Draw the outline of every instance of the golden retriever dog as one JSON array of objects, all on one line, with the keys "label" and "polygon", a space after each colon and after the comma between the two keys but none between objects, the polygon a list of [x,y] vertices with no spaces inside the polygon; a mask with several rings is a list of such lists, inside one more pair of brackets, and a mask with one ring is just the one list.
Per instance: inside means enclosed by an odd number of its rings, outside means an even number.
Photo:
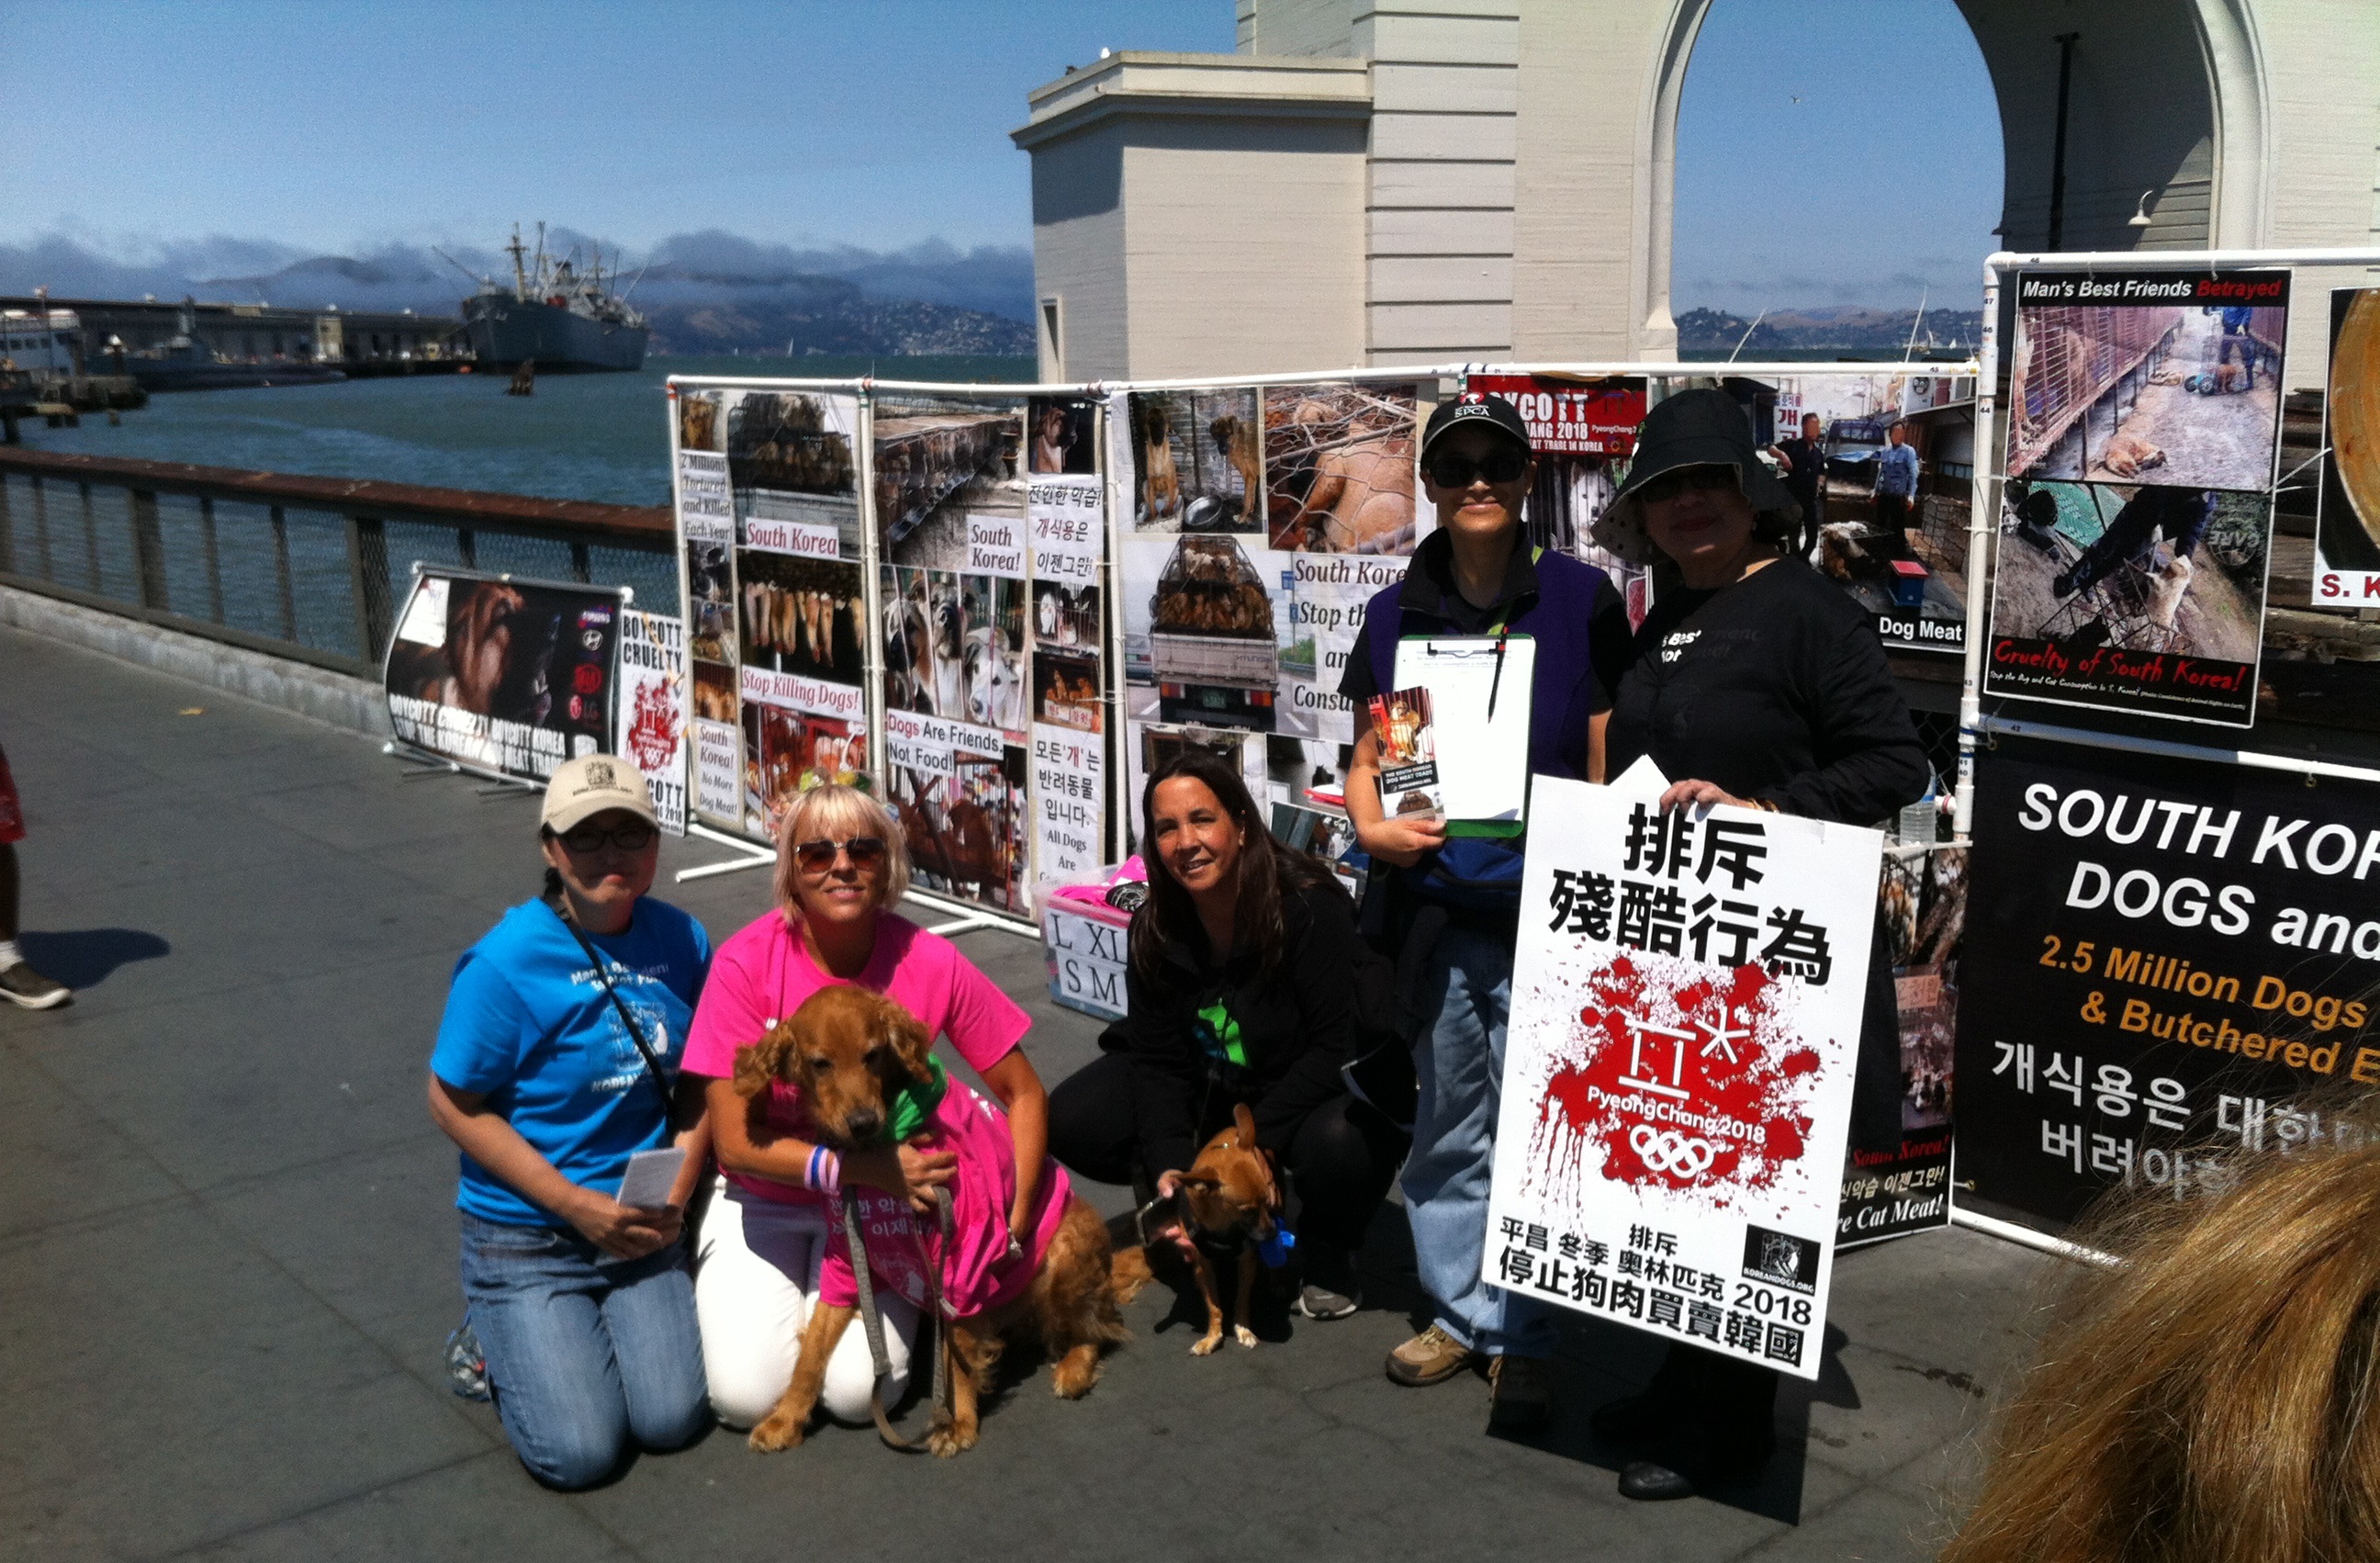
[{"label": "golden retriever dog", "polygon": [[[957,1313],[939,1326],[953,1404],[937,1409],[925,1446],[939,1457],[955,1456],[978,1442],[979,1397],[1009,1337],[1036,1334],[1053,1361],[1053,1389],[1062,1398],[1079,1398],[1096,1384],[1103,1348],[1129,1338],[1117,1310],[1107,1227],[1087,1203],[1073,1195],[1054,1162],[1040,1168],[1044,1202],[1063,1201],[1054,1229],[1046,1218],[1022,1239],[1025,1251],[1007,1250],[1002,1158],[1009,1143],[1006,1120],[956,1080],[950,1081],[941,1107],[928,1118],[928,1146],[958,1154],[953,1200],[960,1231],[923,1258],[938,1266],[942,1297],[950,1308],[965,1309],[973,1295],[1002,1299],[987,1311]],[[733,1085],[760,1121],[772,1085],[795,1086],[820,1142],[847,1155],[880,1140],[903,1087],[929,1084],[930,1036],[902,1005],[857,986],[838,984],[813,995],[792,1017],[738,1052]],[[774,1410],[748,1435],[752,1448],[772,1452],[802,1442],[820,1395],[828,1362],[857,1309],[829,1303],[826,1280],[806,1325],[791,1383]],[[999,1226],[1000,1242],[988,1250],[1011,1255],[989,1267],[958,1272],[987,1251],[968,1225],[978,1215]],[[921,1242],[933,1218],[912,1216],[912,1232],[887,1240]],[[978,1114],[997,1133],[967,1132]],[[871,1239],[868,1250],[870,1267],[880,1267],[880,1251]]]}]

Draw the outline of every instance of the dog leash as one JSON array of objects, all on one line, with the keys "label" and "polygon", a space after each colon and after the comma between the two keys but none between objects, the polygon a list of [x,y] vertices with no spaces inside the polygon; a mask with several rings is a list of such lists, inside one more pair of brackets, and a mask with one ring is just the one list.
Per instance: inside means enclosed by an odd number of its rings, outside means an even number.
[{"label": "dog leash", "polygon": [[[844,1191],[844,1222],[864,1334],[869,1349],[872,1367],[870,1411],[884,1444],[903,1452],[923,1452],[923,1444],[904,1437],[892,1428],[883,1402],[883,1387],[892,1372],[882,1320],[875,1296],[859,1214],[857,1189],[846,1186]],[[941,1413],[951,1409],[948,1363],[947,1321],[943,1320],[939,1260],[926,1264],[929,1295],[928,1317],[933,1331],[932,1405]],[[945,1252],[953,1239],[954,1223],[952,1195],[946,1186],[936,1187],[939,1227]],[[920,1347],[929,1338],[926,1330],[920,1329]]]}]

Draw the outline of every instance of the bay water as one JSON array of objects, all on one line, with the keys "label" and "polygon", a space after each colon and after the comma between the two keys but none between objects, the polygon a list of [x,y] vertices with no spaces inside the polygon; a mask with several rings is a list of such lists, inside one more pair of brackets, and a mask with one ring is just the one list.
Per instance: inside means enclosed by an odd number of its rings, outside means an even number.
[{"label": "bay water", "polygon": [[670,375],[839,378],[871,374],[887,379],[1015,384],[1034,379],[1034,360],[1015,357],[654,357],[636,372],[541,375],[531,397],[508,397],[506,373],[438,374],[314,385],[162,394],[112,427],[103,416],[85,416],[79,429],[52,429],[31,421],[22,429],[27,446],[54,451],[643,506],[667,505],[671,498],[665,382]]}]

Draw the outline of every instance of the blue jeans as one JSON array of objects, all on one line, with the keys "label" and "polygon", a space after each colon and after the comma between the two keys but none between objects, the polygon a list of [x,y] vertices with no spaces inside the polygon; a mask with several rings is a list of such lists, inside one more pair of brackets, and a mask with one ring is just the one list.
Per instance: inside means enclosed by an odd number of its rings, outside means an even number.
[{"label": "blue jeans", "polygon": [[634,1446],[652,1450],[676,1449],[698,1435],[710,1419],[690,1276],[678,1243],[637,1261],[613,1261],[573,1231],[492,1223],[465,1213],[461,1220],[461,1271],[468,1317],[485,1356],[491,1393],[515,1450],[532,1474],[552,1486],[577,1490],[601,1482]]},{"label": "blue jeans", "polygon": [[1557,1337],[1548,1305],[1482,1282],[1493,1154],[1510,1003],[1513,953],[1511,942],[1453,925],[1442,932],[1426,965],[1422,999],[1435,1019],[1416,1049],[1418,1096],[1413,1149],[1401,1178],[1421,1283],[1436,1302],[1436,1324],[1467,1347],[1490,1355],[1548,1356]]}]

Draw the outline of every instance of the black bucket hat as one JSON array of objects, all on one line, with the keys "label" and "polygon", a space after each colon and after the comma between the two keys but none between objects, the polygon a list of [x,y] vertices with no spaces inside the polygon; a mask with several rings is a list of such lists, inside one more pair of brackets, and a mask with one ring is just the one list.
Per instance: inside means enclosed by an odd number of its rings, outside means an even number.
[{"label": "black bucket hat", "polygon": [[1633,565],[1650,566],[1664,557],[1646,534],[1638,491],[1665,473],[1692,466],[1724,465],[1735,468],[1739,485],[1757,513],[1778,516],[1789,524],[1801,516],[1799,502],[1758,458],[1749,418],[1744,409],[1724,391],[1704,387],[1681,391],[1654,407],[1642,425],[1627,479],[1592,528],[1596,543]]}]

